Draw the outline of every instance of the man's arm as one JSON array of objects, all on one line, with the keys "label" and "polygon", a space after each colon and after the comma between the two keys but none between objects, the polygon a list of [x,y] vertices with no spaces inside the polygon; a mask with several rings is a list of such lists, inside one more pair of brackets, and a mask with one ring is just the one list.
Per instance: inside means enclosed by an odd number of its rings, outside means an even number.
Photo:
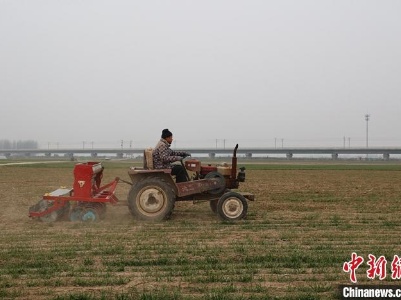
[{"label": "man's arm", "polygon": [[160,148],[159,151],[160,158],[163,163],[172,163],[178,161],[182,159],[182,156],[178,154],[182,153],[173,151],[166,146],[164,146]]},{"label": "man's arm", "polygon": [[183,157],[184,158],[188,156],[192,156],[191,155],[189,152],[183,151],[172,151],[172,155],[177,156]]}]

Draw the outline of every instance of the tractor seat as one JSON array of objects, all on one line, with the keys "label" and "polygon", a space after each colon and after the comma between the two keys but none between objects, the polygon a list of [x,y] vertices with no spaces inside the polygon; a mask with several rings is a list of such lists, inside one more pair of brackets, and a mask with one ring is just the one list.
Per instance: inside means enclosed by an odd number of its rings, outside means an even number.
[{"label": "tractor seat", "polygon": [[144,150],[144,169],[152,170],[154,169],[153,160],[153,150],[152,148],[148,148]]}]

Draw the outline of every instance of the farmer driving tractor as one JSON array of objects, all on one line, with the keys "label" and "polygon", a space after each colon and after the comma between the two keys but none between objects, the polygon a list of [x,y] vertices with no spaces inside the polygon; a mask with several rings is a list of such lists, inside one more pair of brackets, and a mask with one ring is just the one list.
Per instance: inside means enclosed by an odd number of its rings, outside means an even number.
[{"label": "farmer driving tractor", "polygon": [[[201,165],[200,161],[194,159],[187,161],[185,168],[182,163],[182,159],[191,154],[185,151],[174,151],[170,149],[173,139],[173,135],[168,129],[164,129],[160,140],[154,150],[144,149],[144,167],[132,167],[127,171],[132,183],[124,181],[117,177],[111,182],[101,186],[101,180],[104,168],[101,163],[92,161],[74,165],[74,181],[73,188],[61,188],[49,193],[45,194],[39,202],[29,208],[29,216],[47,222],[52,222],[62,219],[67,215],[71,221],[93,222],[99,220],[105,216],[106,203],[115,204],[119,202],[115,192],[118,183],[123,182],[131,185],[127,198],[129,210],[136,220],[147,221],[161,221],[170,218],[176,202],[181,201],[209,201],[211,210],[219,215],[222,220],[233,221],[240,220],[246,217],[248,207],[247,200],[254,201],[254,194],[236,191],[240,183],[245,181],[244,167],[237,173],[237,154],[238,144],[234,148],[231,165]],[[188,178],[187,169],[193,173],[192,179]],[[181,160],[181,165],[172,163]]]},{"label": "farmer driving tractor", "polygon": [[179,161],[186,157],[192,155],[188,152],[182,151],[173,151],[170,147],[173,140],[173,134],[167,129],[163,129],[160,141],[158,143],[152,152],[154,169],[171,169],[171,174],[176,176],[176,182],[183,182],[187,181],[186,172],[184,168],[181,164],[171,164],[174,162]]}]

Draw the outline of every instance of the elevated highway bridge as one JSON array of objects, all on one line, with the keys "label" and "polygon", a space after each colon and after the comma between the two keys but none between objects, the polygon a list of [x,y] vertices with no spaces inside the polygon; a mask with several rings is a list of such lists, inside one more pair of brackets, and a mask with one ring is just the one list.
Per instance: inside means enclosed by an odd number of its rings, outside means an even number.
[{"label": "elevated highway bridge", "polygon": [[[388,148],[384,147],[366,148],[321,148],[317,147],[311,148],[294,148],[290,147],[286,148],[268,148],[255,147],[251,148],[238,148],[237,155],[243,155],[250,158],[255,155],[285,155],[289,160],[295,155],[327,155],[333,159],[337,159],[342,155],[354,155],[358,156],[373,155],[381,155],[384,160],[389,160],[391,155],[397,155],[401,154],[401,148]],[[23,156],[44,155],[48,157],[55,155],[64,155],[72,158],[76,155],[89,155],[93,157],[100,155],[115,155],[121,158],[125,156],[139,155],[143,155],[144,148],[131,148],[127,149],[115,148],[92,148],[90,149],[18,149],[0,150],[0,155],[5,157],[18,156]],[[190,152],[194,156],[201,154],[205,154],[212,158],[218,155],[232,155],[233,149],[227,148],[195,148],[182,148],[181,150]]]}]

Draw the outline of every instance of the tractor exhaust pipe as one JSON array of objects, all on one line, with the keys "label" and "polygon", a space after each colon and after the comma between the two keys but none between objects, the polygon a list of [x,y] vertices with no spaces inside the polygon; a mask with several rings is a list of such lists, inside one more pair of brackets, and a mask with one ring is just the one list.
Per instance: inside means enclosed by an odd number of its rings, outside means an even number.
[{"label": "tractor exhaust pipe", "polygon": [[234,180],[238,180],[238,182],[245,182],[245,167],[241,167],[240,170],[237,175],[236,170],[237,172],[237,160],[236,153],[238,148],[238,144],[236,144],[236,146],[234,149],[232,161],[231,179]]},{"label": "tractor exhaust pipe", "polygon": [[232,179],[236,179],[237,161],[236,153],[238,148],[238,144],[236,144],[236,145],[233,152],[232,163],[231,177]]}]

